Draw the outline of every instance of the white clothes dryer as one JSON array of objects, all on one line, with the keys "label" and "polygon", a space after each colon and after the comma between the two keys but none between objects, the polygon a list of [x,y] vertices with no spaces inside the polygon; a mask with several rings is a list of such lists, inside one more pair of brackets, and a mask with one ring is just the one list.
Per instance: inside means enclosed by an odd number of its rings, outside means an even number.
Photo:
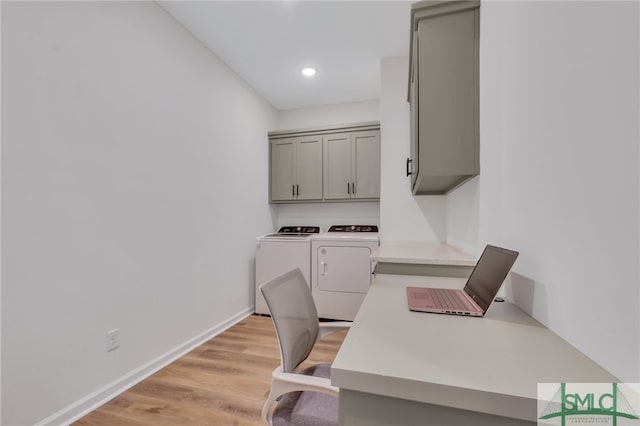
[{"label": "white clothes dryer", "polygon": [[311,272],[310,261],[310,236],[320,232],[320,228],[316,226],[284,226],[276,233],[264,235],[257,238],[256,243],[255,268],[255,312],[259,314],[270,314],[269,310],[263,296],[259,289],[260,285],[280,275],[296,268],[300,268],[304,277],[309,285]]},{"label": "white clothes dryer", "polygon": [[353,321],[370,287],[372,280],[373,266],[369,256],[379,247],[378,227],[371,225],[334,225],[325,233],[311,236],[311,277],[312,295],[320,318],[347,320]]}]

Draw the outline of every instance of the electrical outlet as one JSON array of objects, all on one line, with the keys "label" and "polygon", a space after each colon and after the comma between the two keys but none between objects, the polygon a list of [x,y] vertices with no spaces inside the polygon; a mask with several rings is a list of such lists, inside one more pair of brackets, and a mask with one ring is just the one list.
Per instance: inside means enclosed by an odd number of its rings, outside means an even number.
[{"label": "electrical outlet", "polygon": [[107,332],[106,337],[106,351],[109,352],[113,351],[119,347],[119,328],[118,330],[117,328]]}]

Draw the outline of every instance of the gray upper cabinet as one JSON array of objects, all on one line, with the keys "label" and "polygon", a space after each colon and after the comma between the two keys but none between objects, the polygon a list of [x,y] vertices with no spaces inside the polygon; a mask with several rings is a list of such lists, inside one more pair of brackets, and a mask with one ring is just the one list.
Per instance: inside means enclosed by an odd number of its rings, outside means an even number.
[{"label": "gray upper cabinet", "polygon": [[380,186],[380,150],[379,131],[363,131],[349,133],[325,135],[323,139],[324,159],[324,200],[361,199],[374,199],[379,198]]},{"label": "gray upper cabinet", "polygon": [[479,1],[425,1],[412,5],[412,30],[408,96],[411,107],[411,156],[407,161],[407,174],[411,176],[411,185],[414,195],[431,194],[444,194],[479,173],[479,86],[478,77],[479,47]]},{"label": "gray upper cabinet", "polygon": [[379,200],[380,186],[380,140],[378,123],[362,123],[328,128],[319,128],[286,132],[270,132],[270,201],[276,203],[304,201],[315,202],[320,201]]},{"label": "gray upper cabinet", "polygon": [[322,148],[322,139],[318,136],[304,136],[298,138],[297,144],[296,195],[296,200],[317,200],[322,198],[322,162],[321,158]]},{"label": "gray upper cabinet", "polygon": [[351,194],[353,198],[363,199],[374,198],[379,198],[380,194],[380,142],[379,131],[369,131],[367,132],[354,132],[352,135],[352,178],[354,183]]},{"label": "gray upper cabinet", "polygon": [[329,200],[334,199],[348,199],[350,196],[352,181],[351,166],[352,162],[351,155],[352,147],[351,143],[352,139],[350,134],[342,133],[323,136],[323,145],[324,167],[323,177],[324,181],[324,198]]},{"label": "gray upper cabinet", "polygon": [[322,138],[318,136],[305,136],[292,138],[272,139],[270,143],[270,151],[271,201],[314,200],[322,200]]},{"label": "gray upper cabinet", "polygon": [[271,201],[288,200],[292,200],[295,196],[295,139],[277,139],[270,141],[270,167]]}]

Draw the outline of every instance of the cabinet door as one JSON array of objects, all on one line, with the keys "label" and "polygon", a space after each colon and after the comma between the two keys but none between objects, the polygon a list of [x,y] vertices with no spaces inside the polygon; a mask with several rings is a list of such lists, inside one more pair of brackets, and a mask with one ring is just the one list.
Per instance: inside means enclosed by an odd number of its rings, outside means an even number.
[{"label": "cabinet door", "polygon": [[297,141],[296,182],[296,200],[317,200],[322,199],[322,136],[299,137]]},{"label": "cabinet door", "polygon": [[[417,76],[418,68],[418,60],[412,62],[411,78],[409,91],[410,113],[410,156],[409,160],[410,164],[407,164],[407,173],[411,173],[410,180],[411,189],[413,189],[418,175],[419,167],[419,140],[418,111],[419,107],[418,98],[418,80]],[[417,32],[412,35],[413,39],[413,57],[417,59],[418,41]]]},{"label": "cabinet door", "polygon": [[426,191],[447,190],[463,180],[478,173],[477,99],[477,10],[467,10],[421,20],[418,27],[418,52],[419,84],[418,91],[419,167],[422,189]]},{"label": "cabinet door", "polygon": [[375,131],[367,131],[365,132],[356,132],[352,134],[352,156],[353,160],[352,169],[353,180],[352,193],[352,197],[357,198],[379,198],[380,194],[380,147],[379,132]]},{"label": "cabinet door", "polygon": [[271,141],[271,147],[270,151],[271,159],[271,199],[275,201],[292,200],[295,194],[294,191],[295,170],[294,168],[296,151],[295,138],[288,138],[286,139],[276,139]]},{"label": "cabinet door", "polygon": [[351,197],[352,176],[351,171],[352,159],[351,134],[333,134],[323,136],[323,170],[324,192],[324,199],[347,199]]}]

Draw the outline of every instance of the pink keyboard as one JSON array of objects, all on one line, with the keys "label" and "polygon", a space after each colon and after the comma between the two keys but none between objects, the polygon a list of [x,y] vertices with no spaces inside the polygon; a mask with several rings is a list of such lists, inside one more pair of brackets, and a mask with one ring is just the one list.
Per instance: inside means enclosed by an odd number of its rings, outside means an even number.
[{"label": "pink keyboard", "polygon": [[430,293],[433,297],[434,307],[439,309],[456,310],[462,310],[473,311],[478,310],[459,292],[461,291],[445,289],[430,289]]}]

